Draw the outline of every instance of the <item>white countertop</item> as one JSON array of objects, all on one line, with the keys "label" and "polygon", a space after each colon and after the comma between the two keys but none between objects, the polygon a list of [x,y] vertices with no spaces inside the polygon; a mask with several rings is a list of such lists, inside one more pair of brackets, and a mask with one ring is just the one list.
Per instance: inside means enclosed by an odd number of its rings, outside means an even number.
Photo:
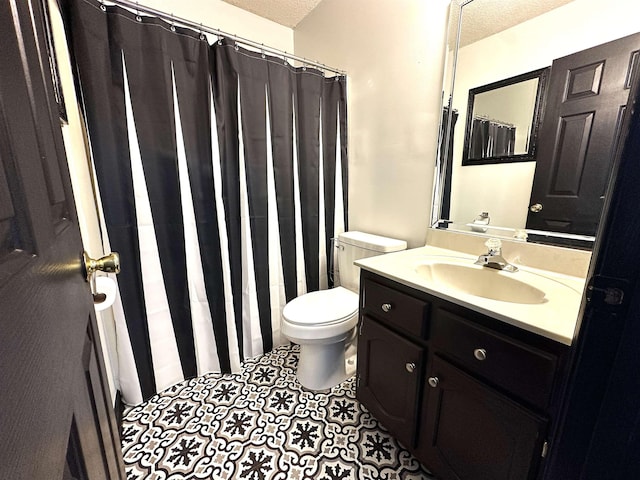
[{"label": "white countertop", "polygon": [[[514,273],[495,271],[499,275],[512,276],[543,291],[545,295],[544,302],[536,304],[523,304],[489,299],[469,294],[436,282],[429,280],[417,272],[416,266],[422,263],[432,261],[438,257],[448,257],[441,260],[467,264],[471,267],[477,258],[468,254],[436,247],[427,246],[358,260],[354,263],[362,268],[405,285],[449,301],[523,329],[543,336],[567,345],[571,345],[585,284],[585,279],[518,265],[519,271]],[[480,269],[488,267],[476,266]]]}]

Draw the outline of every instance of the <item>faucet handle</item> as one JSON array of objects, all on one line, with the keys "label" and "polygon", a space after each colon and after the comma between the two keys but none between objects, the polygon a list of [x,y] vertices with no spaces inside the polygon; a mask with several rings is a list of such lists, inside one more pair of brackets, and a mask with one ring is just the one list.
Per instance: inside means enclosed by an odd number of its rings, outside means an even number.
[{"label": "faucet handle", "polygon": [[502,243],[500,239],[494,238],[490,238],[485,242],[485,246],[490,250],[494,250],[493,251],[501,249]]}]

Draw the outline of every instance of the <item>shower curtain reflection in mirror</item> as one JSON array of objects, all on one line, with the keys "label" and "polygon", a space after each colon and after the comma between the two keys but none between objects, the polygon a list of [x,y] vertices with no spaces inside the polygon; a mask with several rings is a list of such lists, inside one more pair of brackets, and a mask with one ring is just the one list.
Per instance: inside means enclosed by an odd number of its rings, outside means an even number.
[{"label": "shower curtain reflection in mirror", "polygon": [[495,157],[501,157],[510,156],[514,154],[515,141],[516,137],[516,126],[493,119],[475,116],[472,123],[470,154],[471,158],[476,159],[485,159]]},{"label": "shower curtain reflection in mirror", "polygon": [[468,109],[467,113],[465,142],[462,160],[462,165],[500,163],[535,160],[537,135],[542,113],[544,88],[548,69],[540,69],[469,90]]}]

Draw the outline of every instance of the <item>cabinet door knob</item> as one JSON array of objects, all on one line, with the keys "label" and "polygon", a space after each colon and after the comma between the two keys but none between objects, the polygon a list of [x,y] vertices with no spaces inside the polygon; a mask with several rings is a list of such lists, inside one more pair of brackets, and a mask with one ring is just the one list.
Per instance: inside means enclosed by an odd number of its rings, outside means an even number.
[{"label": "cabinet door knob", "polygon": [[487,357],[486,350],[482,348],[479,348],[474,350],[474,356],[476,359],[480,361],[484,361],[486,358]]},{"label": "cabinet door knob", "polygon": [[416,365],[416,364],[412,362],[409,362],[405,364],[405,366],[406,370],[410,373],[412,373],[415,371]]},{"label": "cabinet door knob", "polygon": [[383,303],[381,306],[381,308],[385,313],[390,311],[392,309],[392,305],[389,303]]},{"label": "cabinet door knob", "polygon": [[438,386],[439,382],[439,381],[438,377],[434,377],[436,376],[432,377],[429,377],[428,379],[428,383],[430,387],[435,388]]}]

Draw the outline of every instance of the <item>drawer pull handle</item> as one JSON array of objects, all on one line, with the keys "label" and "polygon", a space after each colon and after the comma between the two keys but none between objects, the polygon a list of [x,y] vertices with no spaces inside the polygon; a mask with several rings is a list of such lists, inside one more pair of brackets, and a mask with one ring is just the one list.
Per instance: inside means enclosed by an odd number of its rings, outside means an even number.
[{"label": "drawer pull handle", "polygon": [[477,360],[482,361],[484,361],[486,358],[487,357],[486,350],[481,348],[479,348],[474,350],[474,356]]},{"label": "drawer pull handle", "polygon": [[409,362],[405,364],[405,366],[406,370],[410,373],[412,373],[415,371],[416,365],[416,364],[412,362]]},{"label": "drawer pull handle", "polygon": [[388,312],[392,309],[392,305],[389,303],[384,303],[381,305],[381,309],[386,313]]},{"label": "drawer pull handle", "polygon": [[435,388],[438,386],[439,382],[439,381],[438,377],[429,377],[428,379],[428,383],[430,387]]}]

